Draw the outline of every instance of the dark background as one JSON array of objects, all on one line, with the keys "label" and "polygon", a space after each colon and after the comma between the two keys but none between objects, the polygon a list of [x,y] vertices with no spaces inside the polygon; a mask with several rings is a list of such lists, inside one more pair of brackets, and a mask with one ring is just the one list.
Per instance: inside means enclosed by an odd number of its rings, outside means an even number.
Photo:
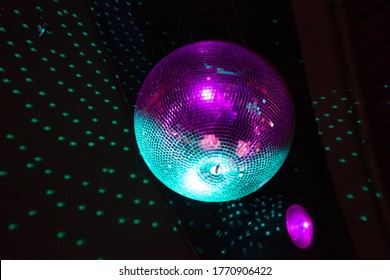
[{"label": "dark background", "polygon": [[[326,89],[327,95],[317,95],[324,90],[324,85],[312,82],[319,76],[326,81],[332,81],[332,75],[323,76],[322,65],[312,66],[313,57],[327,56],[322,52],[307,55],[309,62],[305,63],[301,51],[307,49],[308,41],[298,37],[296,14],[302,11],[296,1],[192,1],[156,0],[134,1],[47,1],[6,1],[1,3],[1,125],[2,158],[0,162],[1,206],[1,259],[8,259],[219,259],[223,258],[250,259],[334,259],[383,258],[386,254],[364,254],[358,232],[360,225],[367,231],[374,227],[384,233],[389,222],[385,210],[376,212],[379,222],[373,225],[370,209],[360,211],[359,206],[368,203],[381,210],[387,194],[374,184],[387,184],[368,173],[374,164],[366,168],[368,175],[362,173],[364,183],[351,180],[341,184],[338,178],[358,172],[353,166],[367,161],[363,151],[355,152],[353,141],[361,142],[360,134],[355,139],[333,144],[323,127],[335,126],[344,135],[349,135],[349,128],[338,128],[342,114],[349,115],[353,134],[359,130],[355,123],[361,118],[361,110],[348,111],[356,96],[350,97],[344,111],[344,94],[337,83]],[[162,185],[147,168],[138,151],[133,130],[133,110],[138,90],[150,69],[163,57],[180,46],[209,38],[234,42],[261,54],[274,64],[289,85],[295,103],[296,127],[294,142],[288,158],[276,176],[260,190],[240,200],[226,203],[202,203],[179,196]],[[316,238],[312,247],[305,251],[294,248],[283,228],[284,211],[288,205],[297,201],[308,208],[316,223]],[[334,50],[343,49],[336,13],[330,13],[328,18],[336,37],[323,34],[323,42],[335,41]],[[43,18],[51,33],[38,37],[36,23]],[[333,114],[321,101],[334,99],[335,90],[339,95],[331,105],[340,108],[341,113]],[[388,77],[375,79],[380,89],[388,94]],[[333,2],[322,1],[326,11],[334,9]],[[354,154],[348,159],[339,151],[351,150]],[[316,5],[306,7],[308,14],[314,14]],[[343,89],[348,92],[350,80],[345,78]],[[303,31],[308,32],[320,25],[310,24]],[[339,71],[349,73],[348,66],[339,66]],[[375,154],[387,144],[376,144]],[[333,156],[343,167],[334,167]],[[345,207],[358,210],[352,214]],[[300,18],[300,26],[306,22]],[[386,51],[383,47],[377,53]]]}]

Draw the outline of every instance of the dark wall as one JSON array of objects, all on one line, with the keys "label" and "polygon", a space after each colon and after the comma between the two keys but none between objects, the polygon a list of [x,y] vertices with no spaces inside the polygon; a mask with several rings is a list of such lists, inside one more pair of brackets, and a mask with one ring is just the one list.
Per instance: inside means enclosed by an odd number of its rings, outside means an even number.
[{"label": "dark wall", "polygon": [[[160,186],[150,179],[150,172],[145,169],[134,140],[133,126],[129,119],[129,107],[123,101],[122,91],[98,33],[89,3],[80,1],[41,1],[43,12],[37,12],[36,1],[2,1],[0,5],[1,66],[1,158],[0,162],[1,208],[0,252],[2,259],[158,259],[195,258],[194,254]],[[38,18],[43,15],[52,33],[38,37],[37,26]],[[136,72],[136,65],[128,66],[129,71]],[[131,79],[129,83],[137,85],[137,79]]]}]

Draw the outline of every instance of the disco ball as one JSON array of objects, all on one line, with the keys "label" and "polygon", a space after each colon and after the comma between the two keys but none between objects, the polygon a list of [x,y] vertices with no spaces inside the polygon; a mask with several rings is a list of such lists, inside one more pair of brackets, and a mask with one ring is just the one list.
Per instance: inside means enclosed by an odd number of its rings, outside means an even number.
[{"label": "disco ball", "polygon": [[148,167],[160,181],[175,192],[192,199],[209,202],[221,202],[237,199],[258,190],[278,171],[287,156],[292,143],[294,131],[294,117],[293,102],[286,85],[281,77],[268,61],[256,54],[232,43],[213,41],[204,41],[195,43],[179,48],[160,61],[151,71],[144,82],[138,95],[134,117],[135,133],[140,152]]}]

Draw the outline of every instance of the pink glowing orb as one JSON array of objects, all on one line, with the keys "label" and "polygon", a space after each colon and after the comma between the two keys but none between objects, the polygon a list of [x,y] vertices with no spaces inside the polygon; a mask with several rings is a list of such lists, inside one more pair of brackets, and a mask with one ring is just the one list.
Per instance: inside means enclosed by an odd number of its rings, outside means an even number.
[{"label": "pink glowing orb", "polygon": [[287,210],[286,215],[286,222],[287,230],[289,234],[291,240],[295,246],[301,249],[306,249],[312,244],[314,235],[314,229],[312,220],[309,214],[302,206],[296,204],[292,204]]}]

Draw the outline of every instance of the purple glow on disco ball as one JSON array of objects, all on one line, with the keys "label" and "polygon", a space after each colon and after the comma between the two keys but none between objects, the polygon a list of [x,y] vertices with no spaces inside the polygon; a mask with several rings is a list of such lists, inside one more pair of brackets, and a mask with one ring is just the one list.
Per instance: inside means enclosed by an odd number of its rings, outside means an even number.
[{"label": "purple glow on disco ball", "polygon": [[149,168],[159,180],[171,189],[184,196],[201,201],[218,202],[237,199],[258,190],[277,172],[287,156],[292,143],[294,131],[294,116],[293,103],[287,87],[280,75],[265,59],[254,53],[234,44],[216,41],[205,41],[195,43],[179,48],[160,61],[151,71],[144,82],[137,99],[134,120],[136,138],[141,154]]},{"label": "purple glow on disco ball", "polygon": [[313,222],[308,212],[300,205],[295,204],[288,207],[286,214],[286,222],[287,230],[289,234],[291,240],[297,248],[306,249],[312,244],[314,236],[314,229]]}]

